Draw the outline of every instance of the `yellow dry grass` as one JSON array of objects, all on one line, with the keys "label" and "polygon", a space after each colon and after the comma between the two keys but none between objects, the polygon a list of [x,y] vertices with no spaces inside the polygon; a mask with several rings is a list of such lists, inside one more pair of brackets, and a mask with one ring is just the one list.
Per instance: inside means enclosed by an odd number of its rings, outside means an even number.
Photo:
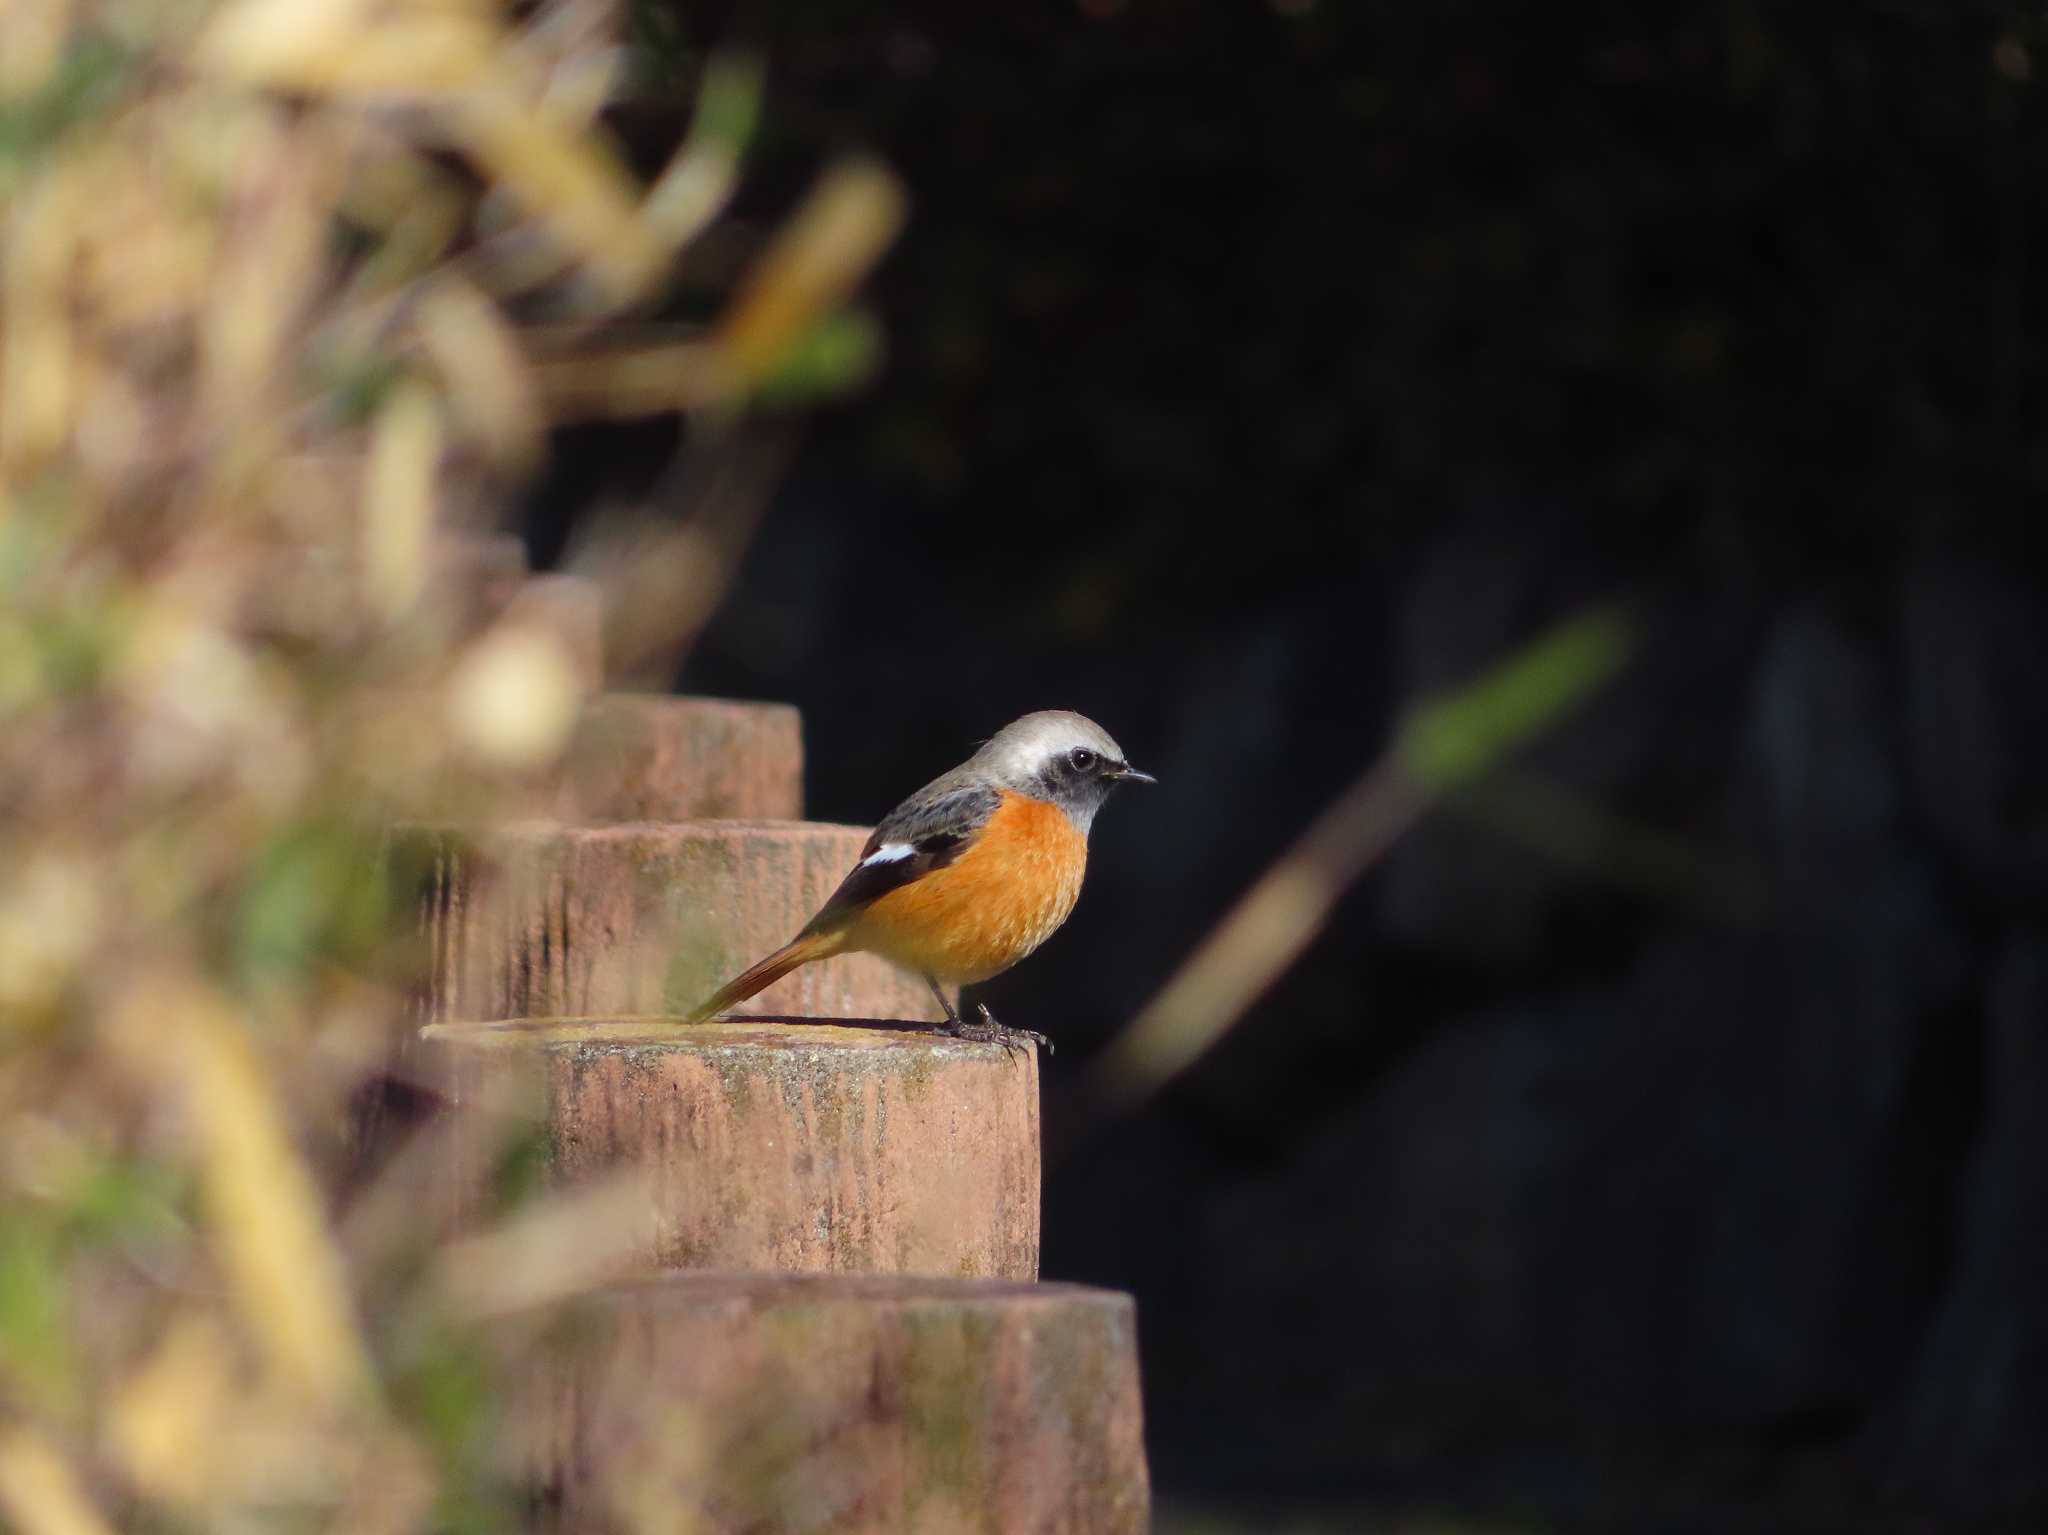
[{"label": "yellow dry grass", "polygon": [[[747,463],[752,405],[844,309],[901,222],[902,189],[870,160],[832,168],[779,230],[737,233],[760,252],[713,323],[687,335],[656,323],[688,245],[725,222],[763,81],[756,60],[717,60],[670,163],[642,182],[608,135],[602,110],[619,83],[621,12],[601,0],[178,0],[0,0],[0,1402],[0,1518],[30,1535],[123,1528],[400,1530],[493,1527],[507,1485],[473,1314],[572,1290],[604,1266],[524,1263],[566,1232],[587,1259],[624,1206],[618,1190],[556,1210],[522,1206],[435,1258],[438,1236],[407,1223],[404,1187],[349,1187],[348,1096],[403,1021],[402,971],[379,833],[394,817],[488,818],[561,748],[592,675],[565,629],[481,600],[492,510],[545,456],[549,426],[565,415],[695,411],[717,449]],[[690,635],[721,592],[732,541],[670,516],[635,522],[637,589],[602,562],[613,627],[649,655]],[[849,381],[814,369],[799,390]]]}]

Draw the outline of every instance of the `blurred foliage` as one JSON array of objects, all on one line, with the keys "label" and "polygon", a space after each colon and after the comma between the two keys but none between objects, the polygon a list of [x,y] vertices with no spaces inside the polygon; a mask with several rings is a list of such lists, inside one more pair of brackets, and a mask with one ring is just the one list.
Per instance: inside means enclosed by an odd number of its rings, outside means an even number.
[{"label": "blurred foliage", "polygon": [[[624,46],[624,13],[606,0],[499,6],[363,0],[15,0],[0,23],[0,1295],[0,1519],[16,1531],[503,1528],[510,1485],[490,1352],[403,1184],[363,1183],[351,1149],[351,1101],[391,1061],[411,962],[385,829],[408,817],[483,825],[530,802],[602,670],[561,613],[513,598],[522,559],[484,534],[565,411],[695,412],[705,440],[744,456],[756,403],[815,399],[865,377],[880,349],[872,322],[844,307],[903,217],[895,178],[869,160],[832,168],[778,230],[737,221],[729,207],[764,106],[761,62]],[[661,612],[626,615],[639,645],[680,644],[723,588],[724,573],[680,522],[638,527],[644,566],[669,573]],[[655,79],[671,94],[701,80],[695,121],[650,179],[635,174],[605,123],[624,93]],[[714,228],[734,254],[701,328],[653,327],[689,247]],[[508,1144],[486,1219],[536,1221],[532,1147]],[[582,1257],[600,1248],[611,1207],[574,1212]],[[546,1298],[546,1279],[526,1271],[519,1299]]]},{"label": "blurred foliage", "polygon": [[1419,706],[1402,727],[1396,749],[1405,772],[1425,790],[1441,791],[1467,785],[1615,673],[1624,662],[1629,646],[1628,628],[1616,613],[1598,611],[1582,616],[1524,648],[1474,684]]},{"label": "blurred foliage", "polygon": [[1333,801],[1242,895],[1182,961],[1167,981],[1090,1065],[1092,1105],[1128,1111],[1212,1049],[1316,939],[1339,899],[1415,820],[1449,794],[1479,785],[1531,739],[1555,725],[1613,679],[1628,660],[1635,639],[1631,624],[1614,608],[1596,608],[1553,627],[1473,679],[1415,706],[1388,751]]}]

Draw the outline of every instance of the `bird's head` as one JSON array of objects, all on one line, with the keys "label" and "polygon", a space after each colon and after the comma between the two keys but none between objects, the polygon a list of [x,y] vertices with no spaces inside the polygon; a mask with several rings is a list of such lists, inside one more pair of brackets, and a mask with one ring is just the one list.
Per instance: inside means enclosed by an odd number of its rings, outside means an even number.
[{"label": "bird's head", "polygon": [[1127,782],[1153,783],[1152,777],[1131,767],[1114,739],[1092,720],[1072,711],[1050,710],[1028,714],[1006,726],[982,746],[971,761],[999,786],[1059,804],[1085,834],[1097,811],[1117,785]]}]

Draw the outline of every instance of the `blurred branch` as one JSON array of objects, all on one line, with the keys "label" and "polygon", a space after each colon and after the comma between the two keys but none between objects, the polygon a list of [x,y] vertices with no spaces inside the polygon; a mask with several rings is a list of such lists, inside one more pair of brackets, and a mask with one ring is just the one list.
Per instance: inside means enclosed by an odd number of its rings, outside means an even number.
[{"label": "blurred branch", "polygon": [[[790,421],[769,421],[742,435],[712,428],[701,435],[694,452],[676,460],[650,498],[653,512],[612,516],[578,541],[569,554],[566,567],[599,582],[614,598],[606,615],[604,648],[611,680],[631,688],[667,688],[703,626],[723,600],[782,473],[801,439],[798,427]],[[681,504],[692,508],[688,522],[678,523],[667,513]]]},{"label": "blurred branch", "polygon": [[163,1040],[176,1041],[168,1056],[180,1070],[190,1124],[198,1143],[210,1231],[245,1322],[280,1374],[311,1402],[338,1409],[364,1402],[371,1387],[372,1369],[354,1318],[344,1267],[325,1218],[324,1203],[288,1132],[277,1100],[249,1043],[222,1001],[190,983],[149,983],[134,990],[115,1011],[116,1045],[136,1068],[154,1069]]},{"label": "blurred branch", "polygon": [[[610,0],[201,0],[196,8],[95,0],[0,0],[0,715],[0,1102],[0,1388],[14,1417],[0,1443],[0,1521],[29,1535],[98,1535],[103,1491],[134,1528],[502,1529],[488,1380],[463,1357],[464,1315],[543,1303],[603,1276],[646,1199],[624,1184],[557,1206],[528,1184],[488,1209],[484,1236],[424,1215],[416,1190],[431,1138],[378,1174],[350,1116],[407,1023],[404,987],[423,959],[377,833],[390,821],[493,823],[531,804],[566,749],[605,658],[662,683],[724,589],[796,435],[786,407],[859,382],[880,354],[873,321],[848,306],[902,223],[906,195],[890,170],[864,158],[830,169],[789,219],[765,232],[722,229],[764,107],[762,62],[733,54],[696,71],[694,119],[665,170],[644,183],[604,124],[625,71],[625,6]],[[624,536],[588,536],[584,573],[530,577],[521,544],[483,539],[564,419],[690,413],[683,466]],[[718,322],[687,336],[645,323],[695,241],[760,242],[743,282],[709,295]],[[339,1190],[361,1197],[338,1231]]]},{"label": "blurred branch", "polygon": [[1338,899],[1408,827],[1449,792],[1472,784],[1537,733],[1551,726],[1611,678],[1625,662],[1631,645],[1629,626],[1613,611],[1596,610],[1552,630],[1464,688],[1419,706],[1400,726],[1392,749],[1344,792],[1242,896],[1147,1005],[1092,1063],[1086,1083],[1091,1107],[1125,1112],[1151,1096],[1211,1048],[1313,942]]},{"label": "blurred branch", "polygon": [[112,1526],[98,1513],[69,1463],[50,1442],[31,1430],[16,1430],[0,1441],[0,1509],[18,1535],[112,1535]]},{"label": "blurred branch", "polygon": [[754,135],[761,111],[765,72],[761,59],[749,53],[715,56],[705,67],[691,128],[671,162],[650,189],[645,201],[645,217],[671,249],[679,249],[695,239],[724,211],[737,185],[741,160]]},{"label": "blurred branch", "polygon": [[615,158],[581,135],[564,133],[532,109],[530,102],[504,89],[466,93],[455,115],[457,130],[473,158],[521,202],[544,217],[563,246],[581,257],[609,303],[620,306],[643,296],[666,266],[669,251],[640,213],[631,183]]},{"label": "blurred branch", "polygon": [[907,213],[907,196],[898,178],[879,161],[856,157],[830,169],[746,276],[713,337],[736,376],[749,381],[767,378],[823,318],[840,307],[893,241]]},{"label": "blurred branch", "polygon": [[632,1170],[551,1198],[519,1214],[499,1228],[446,1245],[433,1271],[436,1309],[472,1320],[543,1308],[625,1276],[645,1242],[639,1229],[657,1206],[651,1170]]}]

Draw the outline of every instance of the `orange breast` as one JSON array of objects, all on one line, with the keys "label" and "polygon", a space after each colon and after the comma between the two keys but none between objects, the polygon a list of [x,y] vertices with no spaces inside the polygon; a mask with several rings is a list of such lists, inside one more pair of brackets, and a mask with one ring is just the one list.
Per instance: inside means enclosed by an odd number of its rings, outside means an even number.
[{"label": "orange breast", "polygon": [[953,983],[971,983],[998,974],[1032,952],[1063,924],[1078,897],[1086,867],[1086,839],[1057,805],[1007,792],[972,844],[955,861],[870,903],[851,926],[851,946],[870,950],[902,966]]}]

